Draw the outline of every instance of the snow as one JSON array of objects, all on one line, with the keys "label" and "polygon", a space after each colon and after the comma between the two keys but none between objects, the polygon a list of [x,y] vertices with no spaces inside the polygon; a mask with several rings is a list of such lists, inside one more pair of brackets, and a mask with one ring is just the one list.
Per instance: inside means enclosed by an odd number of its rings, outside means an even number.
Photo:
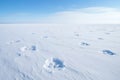
[{"label": "snow", "polygon": [[115,53],[109,50],[103,50],[103,53],[106,54],[111,55],[115,55]]},{"label": "snow", "polygon": [[49,58],[51,59],[47,59],[45,62],[44,66],[43,66],[45,69],[46,70],[51,73],[52,73],[56,70],[61,70],[65,68],[65,65],[63,61],[58,58]]},{"label": "snow", "polygon": [[21,47],[20,50],[22,52],[24,52],[29,49],[25,46]]},{"label": "snow", "polygon": [[85,42],[81,42],[81,45],[86,46],[88,46],[91,45]]},{"label": "snow", "polygon": [[120,78],[120,46],[120,25],[116,24],[112,25],[113,24],[107,25],[101,25],[97,24],[91,25],[75,25],[55,24],[0,24],[0,80],[119,80]]}]

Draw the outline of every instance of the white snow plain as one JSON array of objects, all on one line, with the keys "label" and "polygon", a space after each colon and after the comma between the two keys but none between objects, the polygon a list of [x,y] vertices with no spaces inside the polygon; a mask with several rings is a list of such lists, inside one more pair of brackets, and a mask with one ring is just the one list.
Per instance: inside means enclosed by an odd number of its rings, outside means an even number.
[{"label": "white snow plain", "polygon": [[0,24],[0,80],[119,80],[120,78],[120,25],[115,24],[105,25],[73,25],[42,24]]}]

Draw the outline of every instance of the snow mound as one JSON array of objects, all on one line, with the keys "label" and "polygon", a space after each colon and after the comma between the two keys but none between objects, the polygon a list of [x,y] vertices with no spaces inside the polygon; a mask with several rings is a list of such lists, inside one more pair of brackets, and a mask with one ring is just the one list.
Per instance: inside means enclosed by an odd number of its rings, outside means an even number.
[{"label": "snow mound", "polygon": [[109,50],[103,50],[103,53],[106,54],[111,55],[115,55],[115,53]]},{"label": "snow mound", "polygon": [[65,67],[64,62],[61,60],[57,58],[51,58],[46,60],[44,65],[43,66],[45,70],[51,73],[57,70],[63,70]]}]

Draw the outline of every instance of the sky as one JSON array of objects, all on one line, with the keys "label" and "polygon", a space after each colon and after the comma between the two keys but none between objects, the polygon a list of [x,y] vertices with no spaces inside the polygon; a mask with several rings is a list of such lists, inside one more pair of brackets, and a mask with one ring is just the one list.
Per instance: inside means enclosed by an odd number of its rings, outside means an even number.
[{"label": "sky", "polygon": [[120,20],[120,0],[0,0],[0,23],[65,23],[70,24],[68,23],[79,24],[96,23],[106,24],[111,23],[118,24]]}]

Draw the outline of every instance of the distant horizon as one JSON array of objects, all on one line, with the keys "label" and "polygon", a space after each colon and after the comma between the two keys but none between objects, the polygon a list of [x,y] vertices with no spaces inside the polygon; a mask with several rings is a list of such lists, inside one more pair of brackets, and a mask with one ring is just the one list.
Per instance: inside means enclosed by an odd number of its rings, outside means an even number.
[{"label": "distant horizon", "polygon": [[99,23],[95,23],[91,24],[92,23],[88,24],[68,24],[58,23],[60,24],[56,23],[0,23],[0,25],[120,25],[120,23],[117,24],[113,23],[103,24]]},{"label": "distant horizon", "polygon": [[99,0],[101,1],[95,0],[63,0],[59,1],[53,0],[49,1],[51,0],[1,0],[0,3],[0,24],[6,24],[10,23],[11,24],[22,23],[20,24],[29,23],[45,23],[66,24],[119,24],[120,18],[120,5],[119,7],[120,1],[118,0]]}]

